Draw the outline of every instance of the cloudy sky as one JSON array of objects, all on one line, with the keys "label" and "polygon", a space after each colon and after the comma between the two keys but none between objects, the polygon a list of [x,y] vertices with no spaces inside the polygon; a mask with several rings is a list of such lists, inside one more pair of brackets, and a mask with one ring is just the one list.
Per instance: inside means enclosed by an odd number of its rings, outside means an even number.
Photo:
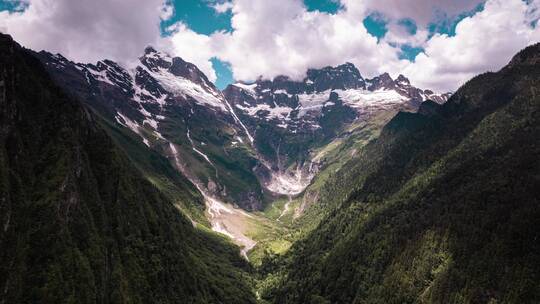
[{"label": "cloudy sky", "polygon": [[128,65],[136,60],[146,45],[150,44],[194,63],[221,87],[236,80],[248,82],[260,77],[269,78],[282,74],[298,79],[303,78],[307,69],[353,62],[365,77],[371,77],[387,71],[394,77],[401,73],[410,78],[414,85],[439,91],[452,91],[476,74],[501,68],[517,51],[530,44],[540,41],[540,29],[536,27],[540,14],[540,0],[271,0],[18,0],[0,0],[0,31],[9,33],[23,45],[31,49],[58,52],[75,61],[91,63],[106,57]]}]

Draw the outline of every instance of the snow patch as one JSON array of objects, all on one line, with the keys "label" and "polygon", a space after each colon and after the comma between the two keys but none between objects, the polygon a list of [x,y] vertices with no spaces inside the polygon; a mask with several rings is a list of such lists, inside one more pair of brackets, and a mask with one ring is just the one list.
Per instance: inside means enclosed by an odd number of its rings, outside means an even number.
[{"label": "snow patch", "polygon": [[[87,70],[95,80],[99,81],[104,82],[113,86],[117,86],[107,78],[107,70],[100,71],[96,70],[89,66],[88,65]],[[88,82],[88,77],[87,80]]]},{"label": "snow patch", "polygon": [[155,120],[151,118],[147,118],[143,121],[143,125],[146,124],[150,126],[155,130],[158,130],[158,122]]},{"label": "snow patch", "polygon": [[158,97],[154,95],[150,92],[149,91],[134,84],[133,86],[135,91],[133,95],[133,100],[139,103],[156,103],[160,105],[161,106],[165,105],[167,96],[168,95],[164,94]]},{"label": "snow patch", "polygon": [[142,114],[146,117],[152,117],[152,114],[145,109],[144,107],[140,106],[139,105],[139,110],[141,113]]},{"label": "snow patch", "polygon": [[347,90],[337,90],[333,91],[336,92],[344,103],[354,108],[361,108],[376,105],[383,105],[403,103],[409,99],[394,90],[388,90],[380,89],[382,90],[371,91],[360,89],[351,89]]},{"label": "snow patch", "polygon": [[150,146],[149,142],[142,134],[140,130],[140,125],[136,122],[128,118],[118,111],[115,117],[116,121],[120,124],[128,128],[137,134],[143,139],[143,143],[147,145],[148,146]]},{"label": "snow patch", "polygon": [[300,105],[300,110],[298,114],[298,118],[304,116],[307,112],[315,110],[320,109],[325,102],[329,100],[331,90],[327,90],[322,92],[310,94],[299,94],[298,96]]},{"label": "snow patch", "polygon": [[243,90],[251,95],[255,96],[256,94],[255,87],[256,89],[257,85],[256,83],[250,84],[236,83],[232,85],[236,87],[237,87]]},{"label": "snow patch", "polygon": [[275,93],[273,94],[286,95],[290,98],[294,95],[288,93],[287,91],[282,89],[279,89],[273,92]]},{"label": "snow patch", "polygon": [[[253,137],[252,137],[247,128],[244,124],[239,118],[236,114],[233,108],[230,104],[226,99],[224,99],[225,103],[229,109],[229,111],[233,117],[235,121],[237,121],[240,125],[242,127],[251,143],[255,142],[254,141]],[[240,140],[242,143],[244,142],[240,139]]]},{"label": "snow patch", "polygon": [[311,182],[315,174],[312,171],[312,162],[309,168],[306,173],[301,166],[297,166],[294,171],[281,172],[277,172],[271,171],[271,177],[270,181],[266,184],[266,188],[273,193],[291,196],[299,195]]},{"label": "snow patch", "polygon": [[174,144],[170,142],[169,143],[169,147],[174,158],[175,163],[176,167],[180,170],[182,167],[179,156],[178,157],[178,152]]},{"label": "snow patch", "polygon": [[264,111],[268,113],[265,116],[266,120],[270,120],[274,118],[281,119],[288,117],[293,109],[289,107],[276,106],[272,107],[266,104],[259,104],[253,107],[244,107],[237,104],[236,107],[251,116],[256,116],[259,111]]},{"label": "snow patch", "polygon": [[[205,154],[201,151],[196,148],[192,139],[190,135],[190,130],[188,129],[187,133],[187,137],[190,142],[192,146],[193,151],[194,151],[204,158],[207,162],[215,168],[214,164],[213,163],[206,154]],[[217,172],[217,169],[216,170]]]},{"label": "snow patch", "polygon": [[144,66],[139,66],[146,70],[153,78],[157,80],[164,89],[176,96],[187,97],[191,97],[199,103],[213,107],[225,111],[227,110],[224,104],[224,99],[221,93],[213,90],[205,86],[207,89],[203,88],[202,86],[182,77],[171,74],[168,70],[161,68],[156,71],[152,71]]}]

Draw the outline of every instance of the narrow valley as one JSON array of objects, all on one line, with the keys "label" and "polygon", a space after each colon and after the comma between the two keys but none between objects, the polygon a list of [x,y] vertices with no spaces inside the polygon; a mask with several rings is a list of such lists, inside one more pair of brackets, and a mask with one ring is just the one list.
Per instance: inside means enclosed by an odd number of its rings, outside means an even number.
[{"label": "narrow valley", "polygon": [[511,0],[440,2],[253,0],[167,1],[98,1],[102,11],[94,2],[33,0],[0,1],[0,294],[0,304],[22,303],[103,304],[109,303],[354,304],[410,303],[415,304],[459,304],[540,303],[540,1]]}]

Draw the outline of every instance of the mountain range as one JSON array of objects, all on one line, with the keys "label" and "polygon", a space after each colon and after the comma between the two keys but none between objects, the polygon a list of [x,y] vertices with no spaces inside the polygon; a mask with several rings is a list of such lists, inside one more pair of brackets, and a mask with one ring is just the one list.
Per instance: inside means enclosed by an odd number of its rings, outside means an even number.
[{"label": "mountain range", "polygon": [[4,34],[0,38],[0,105],[1,110],[0,191],[1,250],[0,299],[1,303],[257,303],[534,303],[540,300],[540,249],[538,241],[540,182],[538,100],[540,45],[521,50],[503,70],[479,75],[452,94],[417,88],[402,74],[394,79],[387,73],[366,79],[352,63],[307,70],[304,79],[292,79],[286,76],[235,83],[220,91],[197,66],[148,46],[130,68],[107,59],[91,64],[76,63],[59,54],[26,50]]},{"label": "mountain range", "polygon": [[355,66],[349,63],[339,66],[307,71],[307,77],[302,81],[294,81],[283,75],[271,80],[259,80],[252,84],[237,83],[220,92],[197,67],[177,57],[172,57],[148,46],[135,68],[127,69],[108,59],[94,64],[73,63],[61,55],[42,52],[38,55],[58,83],[111,121],[128,128],[138,135],[147,146],[172,159],[183,174],[211,195],[232,202],[247,210],[260,210],[269,201],[264,194],[299,194],[309,182],[319,164],[313,164],[308,151],[322,147],[353,123],[367,120],[381,112],[415,111],[422,102],[429,99],[443,104],[450,94],[438,94],[411,86],[409,80],[401,75],[394,81],[387,73],[372,79],[364,79]]}]

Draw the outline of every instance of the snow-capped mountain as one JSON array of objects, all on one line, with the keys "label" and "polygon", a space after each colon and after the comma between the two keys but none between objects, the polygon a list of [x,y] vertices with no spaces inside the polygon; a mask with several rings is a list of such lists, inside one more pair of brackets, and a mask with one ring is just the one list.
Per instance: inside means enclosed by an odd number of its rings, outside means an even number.
[{"label": "snow-capped mountain", "polygon": [[41,52],[40,57],[60,85],[79,97],[113,124],[130,129],[145,144],[163,155],[206,194],[226,200],[247,209],[260,209],[263,204],[263,193],[295,195],[303,191],[316,173],[322,162],[311,153],[341,135],[345,127],[360,120],[368,120],[379,112],[404,110],[415,111],[420,103],[428,99],[443,103],[447,97],[413,87],[401,74],[395,81],[387,73],[371,79],[365,79],[353,64],[348,63],[335,67],[308,70],[304,81],[294,81],[283,75],[271,80],[260,80],[252,84],[238,83],[230,86],[223,92],[219,91],[196,66],[181,59],[147,47],[135,67],[128,69],[108,59],[92,64],[73,63],[60,55]]},{"label": "snow-capped mountain", "polygon": [[194,183],[208,194],[225,199],[247,209],[260,209],[262,198],[262,190],[252,170],[257,163],[251,145],[253,139],[221,93],[196,66],[177,57],[172,57],[147,46],[134,69],[127,69],[110,60],[104,60],[94,64],[83,64],[71,62],[62,56],[42,52],[39,56],[54,76],[58,83],[77,96],[113,123],[130,129],[149,147],[168,157],[175,166]]},{"label": "snow-capped mountain", "polygon": [[[224,92],[225,96],[255,139],[255,144],[260,156],[273,165],[271,172],[275,174],[264,179],[265,174],[259,174],[267,188],[280,189],[276,192],[294,194],[304,189],[295,185],[307,186],[321,165],[321,157],[316,157],[316,151],[336,138],[351,135],[346,129],[352,125],[380,118],[380,113],[390,113],[384,117],[385,122],[399,111],[416,111],[421,103],[427,100],[432,100],[438,103],[444,103],[451,94],[436,94],[432,91],[419,89],[411,85],[408,79],[401,75],[394,80],[386,73],[371,79],[364,78],[356,67],[351,62],[339,66],[308,70],[303,81],[294,81],[285,76],[279,76],[271,80],[259,80],[252,84],[238,83],[228,86]],[[379,122],[380,128],[384,124]]]},{"label": "snow-capped mountain", "polygon": [[225,91],[226,97],[243,116],[255,121],[254,125],[261,121],[274,122],[276,126],[295,132],[301,131],[307,127],[313,130],[321,128],[320,121],[325,114],[337,108],[348,108],[351,114],[358,118],[365,118],[380,110],[398,109],[413,111],[417,109],[420,103],[429,99],[439,103],[444,103],[451,94],[436,94],[429,90],[423,90],[412,86],[407,78],[400,74],[394,81],[387,73],[371,79],[363,78],[357,68],[351,62],[335,67],[326,67],[322,69],[312,69],[307,71],[307,75],[303,81],[294,81],[284,76],[277,77],[271,81],[261,80],[251,84],[237,83],[228,87]]},{"label": "snow-capped mountain", "polygon": [[134,96],[144,100],[159,100],[163,97],[188,99],[200,105],[207,106],[211,109],[225,112],[229,111],[223,96],[220,92],[195,65],[187,62],[178,57],[173,58],[150,47],[145,49],[145,54],[140,59],[141,64],[136,67],[135,72],[135,83],[138,90]]}]

